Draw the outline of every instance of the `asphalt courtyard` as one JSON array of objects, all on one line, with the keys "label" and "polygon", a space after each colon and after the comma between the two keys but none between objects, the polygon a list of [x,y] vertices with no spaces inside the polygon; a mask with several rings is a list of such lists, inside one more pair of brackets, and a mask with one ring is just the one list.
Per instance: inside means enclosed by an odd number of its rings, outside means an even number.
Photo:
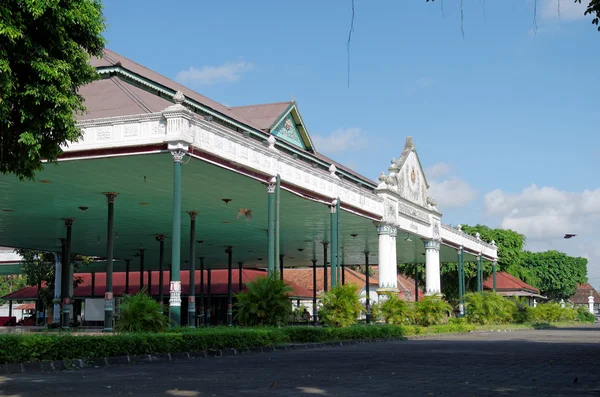
[{"label": "asphalt courtyard", "polygon": [[578,328],[511,332],[492,332],[440,337],[435,339],[386,342],[337,347],[184,360],[168,363],[156,363],[116,366],[50,373],[30,373],[0,377],[0,396],[36,397],[41,396],[258,396],[556,396],[600,396],[600,324]]}]

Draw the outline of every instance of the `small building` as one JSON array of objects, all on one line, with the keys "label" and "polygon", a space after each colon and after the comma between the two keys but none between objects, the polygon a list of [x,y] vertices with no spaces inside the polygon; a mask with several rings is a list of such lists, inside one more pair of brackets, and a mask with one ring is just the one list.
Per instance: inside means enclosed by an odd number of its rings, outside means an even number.
[{"label": "small building", "polygon": [[[540,294],[540,291],[536,288],[513,276],[506,272],[497,272],[496,277],[496,290],[497,294],[507,297],[522,298],[527,299],[528,306],[535,306],[538,301],[548,299]],[[490,275],[484,282],[483,286],[484,290],[493,291],[493,275]]]},{"label": "small building", "polygon": [[588,308],[589,306],[589,297],[592,296],[593,298],[593,310],[595,315],[600,315],[600,294],[588,283],[582,283],[578,284],[576,292],[568,301],[576,307],[582,306]]}]

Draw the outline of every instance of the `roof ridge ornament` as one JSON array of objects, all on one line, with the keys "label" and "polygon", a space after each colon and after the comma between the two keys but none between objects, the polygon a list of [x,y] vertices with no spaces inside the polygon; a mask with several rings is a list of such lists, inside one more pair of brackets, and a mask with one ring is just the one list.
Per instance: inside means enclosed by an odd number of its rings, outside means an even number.
[{"label": "roof ridge ornament", "polygon": [[336,175],[337,169],[337,167],[332,163],[329,168],[330,175],[334,178],[339,180],[340,179],[339,176]]},{"label": "roof ridge ornament", "polygon": [[266,142],[270,150],[277,150],[275,147],[276,141],[275,136],[271,134],[268,138]]},{"label": "roof ridge ornament", "polygon": [[405,150],[414,150],[415,148],[414,142],[412,136],[408,136],[406,139],[405,146]]},{"label": "roof ridge ornament", "polygon": [[173,97],[174,102],[179,105],[181,105],[185,100],[185,96],[179,89]]}]

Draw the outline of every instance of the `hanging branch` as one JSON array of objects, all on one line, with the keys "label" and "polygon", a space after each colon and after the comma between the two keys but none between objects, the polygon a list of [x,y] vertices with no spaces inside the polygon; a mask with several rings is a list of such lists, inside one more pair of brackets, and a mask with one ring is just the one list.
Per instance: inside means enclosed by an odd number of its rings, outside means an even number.
[{"label": "hanging branch", "polygon": [[355,3],[354,0],[352,0],[352,13],[351,22],[347,43],[347,80],[348,88],[350,85],[350,46],[352,34],[354,30],[355,7]]},{"label": "hanging branch", "polygon": [[460,8],[461,24],[460,28],[461,30],[461,34],[464,41],[465,37],[463,26],[464,21],[463,4],[463,0],[461,0],[460,3]]},{"label": "hanging branch", "polygon": [[537,0],[534,0],[534,7],[533,24],[533,28],[534,38],[536,37],[537,31]]}]

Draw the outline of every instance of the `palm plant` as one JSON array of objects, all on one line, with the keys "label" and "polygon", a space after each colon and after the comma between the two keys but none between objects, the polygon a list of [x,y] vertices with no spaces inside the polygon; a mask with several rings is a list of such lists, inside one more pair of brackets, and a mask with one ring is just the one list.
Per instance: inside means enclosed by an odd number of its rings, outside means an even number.
[{"label": "palm plant", "polygon": [[500,295],[492,293],[486,291],[482,293],[469,293],[464,296],[466,306],[467,318],[469,322],[479,324],[490,324],[507,323],[512,321],[516,314],[517,306],[515,302],[507,299]]},{"label": "palm plant", "polygon": [[394,324],[398,325],[405,324],[411,324],[414,319],[414,307],[410,306],[406,301],[399,299],[396,294],[388,294],[385,299],[376,305],[375,311],[378,316],[376,317],[383,319],[388,324]]},{"label": "palm plant", "polygon": [[292,312],[291,304],[289,298],[289,294],[293,289],[275,274],[267,277],[260,277],[251,282],[247,283],[247,291],[236,294],[237,301],[235,305],[237,312],[236,319],[240,324],[249,326],[260,325],[278,326],[285,322],[289,317]]},{"label": "palm plant", "polygon": [[120,307],[120,316],[116,324],[116,330],[120,332],[162,332],[168,325],[168,319],[163,313],[164,310],[162,305],[146,294],[145,289],[136,294],[125,296]]},{"label": "palm plant", "polygon": [[356,323],[363,308],[359,300],[358,291],[358,287],[354,284],[337,285],[322,296],[322,307],[319,311],[319,316],[322,322],[333,327],[346,327]]},{"label": "palm plant", "polygon": [[426,326],[448,323],[449,314],[453,308],[445,301],[437,297],[431,296],[426,296],[415,304],[415,323],[419,325]]}]

